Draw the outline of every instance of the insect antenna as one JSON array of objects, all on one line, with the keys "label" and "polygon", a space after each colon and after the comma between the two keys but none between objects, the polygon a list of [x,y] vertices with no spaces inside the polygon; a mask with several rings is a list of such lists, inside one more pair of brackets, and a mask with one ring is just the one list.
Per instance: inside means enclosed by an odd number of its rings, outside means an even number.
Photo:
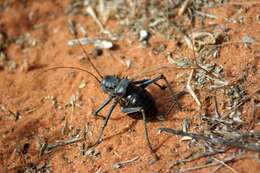
[{"label": "insect antenna", "polygon": [[100,79],[92,73],[84,69],[77,67],[71,67],[67,66],[69,67],[55,67],[49,68],[43,71],[42,70],[39,74],[38,73],[36,77],[37,77],[46,72],[57,69],[70,69],[79,70],[87,73],[93,77],[99,82],[97,83],[101,83]]},{"label": "insect antenna", "polygon": [[101,74],[96,67],[92,62],[86,51],[83,46],[80,39],[79,38],[76,32],[75,34],[74,34],[76,38],[78,41],[79,45],[81,48],[85,56],[89,62],[92,67],[96,72],[101,79],[103,78],[103,74],[102,76]]}]

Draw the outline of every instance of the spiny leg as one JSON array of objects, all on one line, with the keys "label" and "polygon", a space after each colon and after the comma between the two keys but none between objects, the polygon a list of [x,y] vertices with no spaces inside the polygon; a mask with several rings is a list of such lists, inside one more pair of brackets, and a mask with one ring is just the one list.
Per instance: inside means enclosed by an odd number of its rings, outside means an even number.
[{"label": "spiny leg", "polygon": [[159,156],[156,154],[152,148],[151,141],[150,143],[147,127],[147,123],[146,116],[144,110],[140,107],[135,107],[131,108],[124,108],[120,109],[122,110],[122,112],[130,114],[131,113],[136,113],[141,112],[143,117],[144,124],[145,138],[149,147],[150,151],[153,156],[155,161],[158,160],[159,160]]},{"label": "spiny leg", "polygon": [[143,118],[144,123],[145,137],[149,147],[150,151],[152,154],[155,160],[155,161],[159,160],[159,156],[156,154],[152,148],[151,143],[149,139],[147,127],[147,122],[145,113],[143,109],[141,109],[141,111]]},{"label": "spiny leg", "polygon": [[104,100],[102,104],[93,112],[91,113],[95,116],[97,116],[100,111],[108,104],[109,104],[109,102],[113,99],[109,96],[108,98]]},{"label": "spiny leg", "polygon": [[177,96],[175,95],[171,86],[170,85],[170,84],[166,78],[162,73],[160,76],[165,82],[170,92],[171,97],[172,97],[174,102],[173,102],[168,110],[165,115],[168,115],[171,111],[173,107],[178,106],[176,107],[180,110],[181,109],[181,105],[179,104]]},{"label": "spiny leg", "polygon": [[[158,87],[158,84],[156,82],[160,80],[164,80],[168,89],[169,89],[171,96],[172,97],[173,97],[174,102],[170,107],[166,114],[167,115],[172,109],[176,104],[179,110],[181,107],[178,102],[177,99],[177,97],[175,96],[171,86],[170,85],[170,84],[166,78],[162,73],[161,75],[153,79],[147,80],[135,81],[140,84],[139,86],[143,88],[145,88],[149,85],[152,84],[156,84]],[[162,85],[160,88],[163,87]]]},{"label": "spiny leg", "polygon": [[146,79],[132,82],[135,84],[141,84],[139,86],[143,88],[145,88],[149,85],[153,83],[154,84],[160,88],[162,90],[166,89],[167,87],[163,85],[161,85],[157,83],[155,83],[157,82],[153,80],[157,80],[157,78],[153,79]]},{"label": "spiny leg", "polygon": [[158,86],[163,89],[164,89],[166,88],[162,86],[157,83],[156,82],[163,79],[165,81],[167,88],[169,88],[170,91],[173,96],[173,91],[168,81],[164,75],[162,73],[161,75],[153,79],[150,79],[133,82],[136,84],[140,84],[139,86],[143,88],[146,88],[148,85],[153,84],[157,85]]},{"label": "spiny leg", "polygon": [[155,82],[153,83],[161,89],[161,90],[165,90],[167,87],[168,86],[157,84],[159,83]]},{"label": "spiny leg", "polygon": [[108,112],[107,113],[105,120],[103,121],[103,125],[99,133],[99,135],[96,142],[95,142],[94,146],[100,143],[101,143],[102,139],[102,137],[104,130],[107,125],[108,121],[111,116],[114,109],[118,102],[117,101],[113,101],[112,105],[110,107]]}]

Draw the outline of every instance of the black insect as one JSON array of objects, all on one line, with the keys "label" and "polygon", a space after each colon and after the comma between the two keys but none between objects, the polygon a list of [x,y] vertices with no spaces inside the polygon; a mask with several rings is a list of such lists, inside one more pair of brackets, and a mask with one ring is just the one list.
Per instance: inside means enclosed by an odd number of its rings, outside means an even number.
[{"label": "black insect", "polygon": [[[55,69],[62,68],[67,68],[79,70],[83,71],[89,74],[97,80],[100,85],[101,89],[108,95],[107,99],[93,112],[93,115],[97,115],[101,110],[111,102],[112,103],[105,117],[102,128],[100,130],[99,135],[96,141],[92,146],[97,145],[102,142],[102,136],[105,128],[111,116],[114,109],[119,104],[122,112],[125,113],[131,117],[137,119],[143,119],[144,122],[145,138],[148,144],[150,150],[152,154],[157,161],[158,157],[152,148],[151,143],[149,139],[147,128],[147,118],[153,118],[157,113],[157,108],[153,97],[146,89],[147,86],[154,84],[163,90],[163,89],[168,88],[173,96],[173,92],[171,88],[169,83],[164,75],[160,75],[153,79],[149,79],[139,80],[135,81],[128,78],[124,78],[114,75],[108,75],[104,76],[99,72],[90,59],[87,54],[79,40],[79,44],[84,52],[85,55],[91,65],[99,77],[95,76],[94,74],[86,70],[76,67],[56,67],[45,70],[44,72]],[[156,82],[160,80],[165,80],[166,86],[160,85]]]}]

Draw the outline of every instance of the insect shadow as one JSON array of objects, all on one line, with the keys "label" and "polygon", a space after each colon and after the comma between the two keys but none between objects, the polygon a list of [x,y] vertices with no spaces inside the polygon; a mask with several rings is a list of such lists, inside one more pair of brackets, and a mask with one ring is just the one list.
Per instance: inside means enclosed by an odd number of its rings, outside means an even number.
[{"label": "insect shadow", "polygon": [[[106,114],[104,119],[103,124],[99,132],[96,142],[89,147],[93,147],[101,143],[102,139],[103,133],[114,110],[117,105],[119,105],[122,112],[134,119],[143,119],[144,125],[144,136],[150,151],[155,161],[156,160],[160,159],[153,149],[149,137],[147,127],[147,120],[154,120],[158,112],[154,97],[152,95],[147,89],[147,86],[154,85],[163,90],[167,88],[170,92],[171,96],[175,96],[169,82],[163,74],[161,74],[154,78],[150,79],[134,80],[127,77],[121,77],[117,75],[102,75],[93,63],[85,50],[78,37],[76,36],[78,43],[83,51],[86,58],[93,69],[96,73],[96,75],[87,70],[81,68],[75,67],[53,67],[45,70],[40,73],[43,73],[50,70],[59,69],[70,69],[79,70],[89,74],[98,82],[100,87],[107,97],[100,105],[96,110],[91,113],[96,117],[100,111],[111,103],[107,113]],[[172,103],[169,109],[165,114],[167,115],[172,109],[177,102]],[[161,80],[165,81],[165,85],[161,85],[156,82]]]}]

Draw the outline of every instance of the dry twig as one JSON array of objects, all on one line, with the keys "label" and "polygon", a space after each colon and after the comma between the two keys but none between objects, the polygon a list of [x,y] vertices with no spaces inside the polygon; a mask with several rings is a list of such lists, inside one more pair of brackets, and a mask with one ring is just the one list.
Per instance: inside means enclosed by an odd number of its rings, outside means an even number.
[{"label": "dry twig", "polygon": [[220,165],[218,164],[222,164],[228,162],[234,161],[236,158],[237,160],[240,155],[239,156],[233,155],[231,156],[226,158],[221,162],[223,163],[218,162],[218,161],[211,163],[203,165],[199,165],[194,167],[185,169],[181,169],[179,172],[181,173],[188,172],[196,170],[205,168]]},{"label": "dry twig", "polygon": [[237,171],[233,168],[225,163],[225,162],[213,157],[214,160],[220,163],[229,169],[233,172],[236,173],[240,173]]},{"label": "dry twig", "polygon": [[191,84],[192,76],[193,78],[194,68],[191,72],[189,77],[187,83],[186,87],[188,92],[189,92],[194,99],[198,106],[201,107],[201,104],[198,98],[192,89]]},{"label": "dry twig", "polygon": [[140,157],[138,156],[135,157],[129,160],[118,162],[112,165],[114,166],[111,166],[115,169],[117,169],[122,167],[133,162],[137,161]]}]

